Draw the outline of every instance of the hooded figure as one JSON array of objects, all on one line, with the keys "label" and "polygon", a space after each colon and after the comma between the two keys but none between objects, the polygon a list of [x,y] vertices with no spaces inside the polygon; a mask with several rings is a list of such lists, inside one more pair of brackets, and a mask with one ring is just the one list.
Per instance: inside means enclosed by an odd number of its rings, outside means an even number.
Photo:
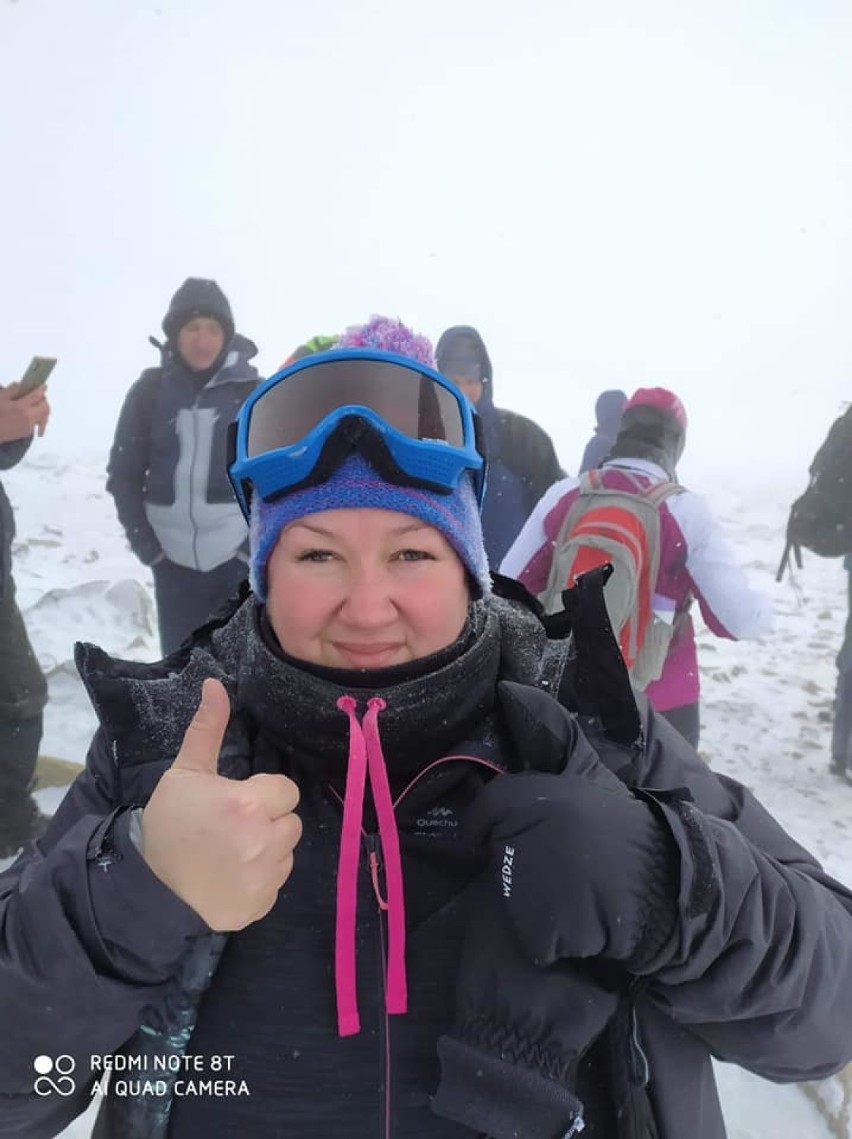
[{"label": "hooded figure", "polygon": [[598,467],[608,455],[615,441],[619,428],[624,407],[627,401],[627,394],[619,390],[606,390],[598,396],[595,406],[596,425],[594,434],[586,445],[579,471],[580,474],[588,470]]},{"label": "hooded figure", "polygon": [[174,295],[161,324],[166,335],[159,367],[147,369],[129,391],[120,414],[109,461],[107,484],[132,551],[153,572],[162,652],[165,657],[237,589],[247,572],[247,528],[226,477],[227,429],[245,399],[260,381],[257,371],[249,362],[257,353],[256,345],[236,332],[229,301],[215,281],[189,277]]},{"label": "hooded figure", "polygon": [[[659,506],[659,564],[653,596],[653,611],[659,619],[674,628],[660,677],[647,685],[645,692],[655,709],[663,714],[695,748],[700,738],[700,685],[694,629],[690,609],[696,599],[705,622],[715,635],[731,639],[757,639],[770,631],[773,605],[750,581],[702,497],[679,486]],[[676,470],[685,446],[687,414],[677,394],[662,388],[638,389],[625,406],[617,439],[599,470],[602,489],[636,493],[662,483],[678,481]],[[534,595],[541,595],[547,583],[563,524],[581,489],[580,479],[568,478],[557,484],[543,497],[501,565],[501,572],[517,579]]]},{"label": "hooded figure", "polygon": [[[40,834],[45,820],[31,794],[43,725],[42,712],[47,700],[47,684],[28,636],[24,619],[16,600],[12,563],[12,549],[15,527],[13,508],[0,481],[0,860],[15,854],[24,843]],[[18,399],[15,389],[0,388],[0,472],[13,467],[25,456],[36,431],[42,435],[51,412],[42,387]]]},{"label": "hooded figure", "polygon": [[456,326],[445,331],[438,341],[435,352],[437,369],[458,384],[476,407],[483,428],[485,449],[488,456],[488,478],[482,512],[482,523],[490,565],[496,569],[534,507],[546,490],[565,474],[559,464],[552,441],[545,431],[530,419],[494,405],[492,364],[482,338],[476,329],[469,326]]},{"label": "hooded figure", "polygon": [[[196,1139],[200,1136],[310,1139],[551,1139],[573,1136],[724,1139],[711,1057],[736,1062],[778,1082],[817,1078],[841,1067],[852,1055],[852,896],[791,839],[744,787],[715,775],[644,702],[637,708],[606,623],[600,575],[578,587],[573,643],[549,640],[527,597],[500,597],[490,588],[476,504],[483,464],[468,403],[395,332],[393,351],[346,347],[301,361],[260,389],[238,421],[230,475],[251,523],[252,580],[257,584],[165,662],[124,663],[87,644],[76,657],[100,724],[86,763],[43,838],[0,878],[0,1006],[15,1032],[0,1032],[0,1094],[4,1135],[53,1135],[90,1105],[95,1082],[114,1069],[94,1130],[99,1139]],[[424,383],[444,408],[445,436],[426,436],[412,411]],[[57,1067],[32,1066],[49,1039]]]}]

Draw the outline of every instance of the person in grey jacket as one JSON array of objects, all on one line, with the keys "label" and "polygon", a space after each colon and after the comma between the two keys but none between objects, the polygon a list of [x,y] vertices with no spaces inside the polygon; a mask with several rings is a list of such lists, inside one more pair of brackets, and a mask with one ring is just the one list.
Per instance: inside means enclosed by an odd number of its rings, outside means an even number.
[{"label": "person in grey jacket", "polygon": [[162,653],[168,655],[237,589],[246,576],[246,526],[225,475],[227,429],[242,403],[259,382],[257,371],[249,362],[258,352],[253,342],[235,333],[230,304],[215,281],[190,278],[176,291],[162,324],[166,336],[160,367],[147,369],[129,391],[120,414],[109,459],[107,484],[132,550],[143,564],[151,566],[154,582]]},{"label": "person in grey jacket", "polygon": [[578,473],[582,474],[587,471],[599,467],[608,456],[618,436],[622,414],[628,398],[626,393],[618,389],[604,390],[598,397],[595,404],[596,425],[592,436],[585,447]]},{"label": "person in grey jacket", "polygon": [[[16,602],[11,550],[15,529],[13,509],[0,483],[0,859],[12,855],[27,841],[39,834],[44,821],[30,793],[42,732],[42,712],[47,700],[46,682],[28,637],[22,614]],[[17,384],[0,388],[0,470],[10,469],[23,458],[36,432],[42,436],[50,414],[45,386],[19,397]]]},{"label": "person in grey jacket", "polygon": [[[606,618],[601,574],[585,576],[569,597],[570,641],[549,639],[533,602],[514,582],[491,580],[476,506],[483,470],[468,403],[399,335],[379,351],[359,344],[300,360],[259,391],[241,415],[231,474],[251,521],[251,592],[166,662],[116,661],[92,645],[78,646],[77,662],[101,722],[84,770],[41,840],[0,878],[0,1005],[17,1032],[0,1033],[0,1137],[50,1137],[87,1106],[107,1067],[115,1070],[94,1132],[98,1139],[305,1139],[476,1139],[551,1139],[587,1133],[598,1139],[724,1139],[711,1055],[780,1081],[820,1078],[852,1056],[852,900],[739,784],[714,774],[675,731],[634,699]],[[313,428],[293,441],[293,421]]]}]

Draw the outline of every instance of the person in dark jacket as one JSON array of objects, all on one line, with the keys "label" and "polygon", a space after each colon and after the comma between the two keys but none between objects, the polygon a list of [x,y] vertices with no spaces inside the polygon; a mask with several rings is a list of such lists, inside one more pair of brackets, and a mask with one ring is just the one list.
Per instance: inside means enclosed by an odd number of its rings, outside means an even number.
[{"label": "person in dark jacket", "polygon": [[417,337],[384,327],[375,350],[363,332],[293,365],[251,396],[240,416],[230,476],[251,522],[251,592],[164,663],[115,661],[92,645],[78,646],[77,661],[101,723],[83,773],[69,791],[44,838],[0,878],[0,1006],[17,1031],[0,1034],[0,1135],[50,1136],[82,1110],[113,1068],[95,1132],[99,1139],[187,1139],[211,1135],[269,1139],[455,1139],[574,1136],[724,1139],[710,1055],[782,1081],[824,1077],[852,1055],[852,898],[736,782],[715,776],[644,701],[639,715],[606,624],[601,581],[584,581],[572,610],[573,644],[550,640],[526,597],[499,598],[492,589],[477,508],[484,473],[469,403],[438,372]]},{"label": "person in dark jacket", "polygon": [[[12,856],[26,842],[38,834],[44,821],[30,793],[42,734],[42,713],[47,700],[46,682],[28,637],[22,614],[16,602],[11,550],[15,529],[12,507],[0,483],[0,859]],[[44,385],[26,395],[19,396],[17,384],[0,388],[0,470],[10,469],[21,460],[31,444],[34,434],[43,435],[50,413]]]},{"label": "person in dark jacket", "polygon": [[579,470],[580,474],[599,467],[608,456],[617,438],[623,411],[628,398],[625,392],[618,390],[606,390],[599,395],[595,405],[596,424],[594,434],[586,445]]},{"label": "person in dark jacket", "polygon": [[848,597],[847,618],[843,642],[836,660],[837,674],[833,715],[830,770],[834,774],[852,781],[852,556],[847,556],[844,560],[844,566],[847,572]]},{"label": "person in dark jacket", "polygon": [[476,407],[484,434],[485,445],[489,458],[489,473],[482,513],[482,523],[490,566],[496,569],[538,501],[549,487],[564,476],[551,439],[541,427],[526,417],[494,405],[492,364],[479,331],[469,326],[456,326],[446,330],[438,340],[435,351],[437,368],[460,387]]},{"label": "person in dark jacket", "polygon": [[258,372],[249,362],[257,353],[256,345],[236,332],[229,302],[215,281],[189,277],[175,293],[162,323],[166,337],[160,367],[147,369],[129,391],[120,414],[108,466],[107,490],[113,495],[119,518],[135,556],[152,569],[157,604],[161,649],[165,657],[237,590],[247,573],[246,527],[225,475],[227,429],[242,403],[259,382]]}]

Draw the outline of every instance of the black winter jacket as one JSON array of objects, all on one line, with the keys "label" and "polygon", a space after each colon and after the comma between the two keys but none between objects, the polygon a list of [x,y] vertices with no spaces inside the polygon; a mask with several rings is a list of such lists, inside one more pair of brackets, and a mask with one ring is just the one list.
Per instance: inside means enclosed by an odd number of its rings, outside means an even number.
[{"label": "black winter jacket", "polygon": [[162,555],[180,565],[206,572],[230,560],[245,544],[247,529],[226,475],[228,427],[246,398],[261,381],[256,370],[249,362],[258,352],[253,342],[237,334],[232,340],[220,367],[210,379],[192,374],[168,345],[163,350],[162,366],[146,370],[129,391],[120,414],[108,465],[107,489],[114,497],[118,514],[132,550],[144,564],[152,564]]},{"label": "black winter jacket", "polygon": [[[250,598],[225,626],[199,631],[194,648],[153,666],[114,661],[90,646],[79,649],[78,663],[102,722],[85,770],[64,801],[45,839],[0,878],[0,1004],[19,1031],[0,1036],[0,1136],[50,1136],[89,1103],[90,1055],[121,1054],[136,1062],[171,1056],[210,1066],[214,1054],[232,1051],[251,1096],[201,1097],[185,1094],[172,1075],[146,1096],[122,1096],[115,1080],[97,1135],[117,1139],[219,1135],[353,1137],[381,1134],[416,1139],[569,1135],[578,1125],[578,1101],[587,1100],[594,1138],[619,1139],[629,1131],[592,1111],[602,1084],[624,1090],[626,1034],[612,1034],[627,1001],[628,1026],[649,1066],[652,1121],[662,1139],[720,1139],[724,1134],[709,1061],[712,1053],[780,1081],[819,1077],[845,1064],[852,1052],[852,899],[734,782],[717,777],[644,705],[645,746],[641,755],[609,744],[590,708],[589,685],[560,646],[544,645],[538,620],[505,601],[476,603],[463,643],[431,675],[388,684],[380,690],[388,705],[379,723],[398,806],[407,896],[410,1012],[398,1018],[383,1014],[383,920],[368,867],[362,864],[358,916],[360,1035],[340,1040],[335,1033],[332,970],[334,872],[347,741],[334,705],[342,687],[283,661],[261,637],[257,604]],[[546,969],[519,958],[489,899],[489,872],[459,834],[467,811],[496,770],[594,774],[600,758],[655,794],[677,848],[680,888],[675,925],[663,952],[634,980],[603,962],[559,963]],[[131,838],[132,808],[144,804],[177,751],[205,675],[217,675],[228,689],[233,711],[219,770],[237,779],[259,770],[285,770],[300,782],[305,829],[293,873],[268,917],[230,938],[209,934],[200,919],[149,872]],[[48,1045],[76,1062],[75,1096],[34,1095],[32,1059]],[[515,1014],[512,1048],[477,1026],[475,1015],[502,987]],[[576,694],[583,724],[536,688]],[[523,1009],[541,1009],[546,1047],[536,1047]],[[509,804],[522,792],[510,774],[496,776]],[[594,1055],[598,1065],[584,1073],[580,1059]],[[623,1050],[601,1048],[609,1035]]]}]

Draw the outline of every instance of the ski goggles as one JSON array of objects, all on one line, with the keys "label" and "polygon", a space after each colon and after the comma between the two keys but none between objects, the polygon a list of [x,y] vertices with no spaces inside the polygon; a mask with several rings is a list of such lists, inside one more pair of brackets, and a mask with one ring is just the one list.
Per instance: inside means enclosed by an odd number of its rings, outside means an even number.
[{"label": "ski goggles", "polygon": [[480,507],[484,493],[485,461],[477,439],[476,419],[470,403],[458,388],[438,372],[405,356],[368,349],[341,349],[309,356],[279,371],[247,398],[230,430],[228,475],[242,511],[248,519],[251,494],[255,492],[268,501],[323,479],[314,475],[325,452],[347,423],[357,419],[388,456],[395,481],[451,494],[466,471],[470,472]]}]

